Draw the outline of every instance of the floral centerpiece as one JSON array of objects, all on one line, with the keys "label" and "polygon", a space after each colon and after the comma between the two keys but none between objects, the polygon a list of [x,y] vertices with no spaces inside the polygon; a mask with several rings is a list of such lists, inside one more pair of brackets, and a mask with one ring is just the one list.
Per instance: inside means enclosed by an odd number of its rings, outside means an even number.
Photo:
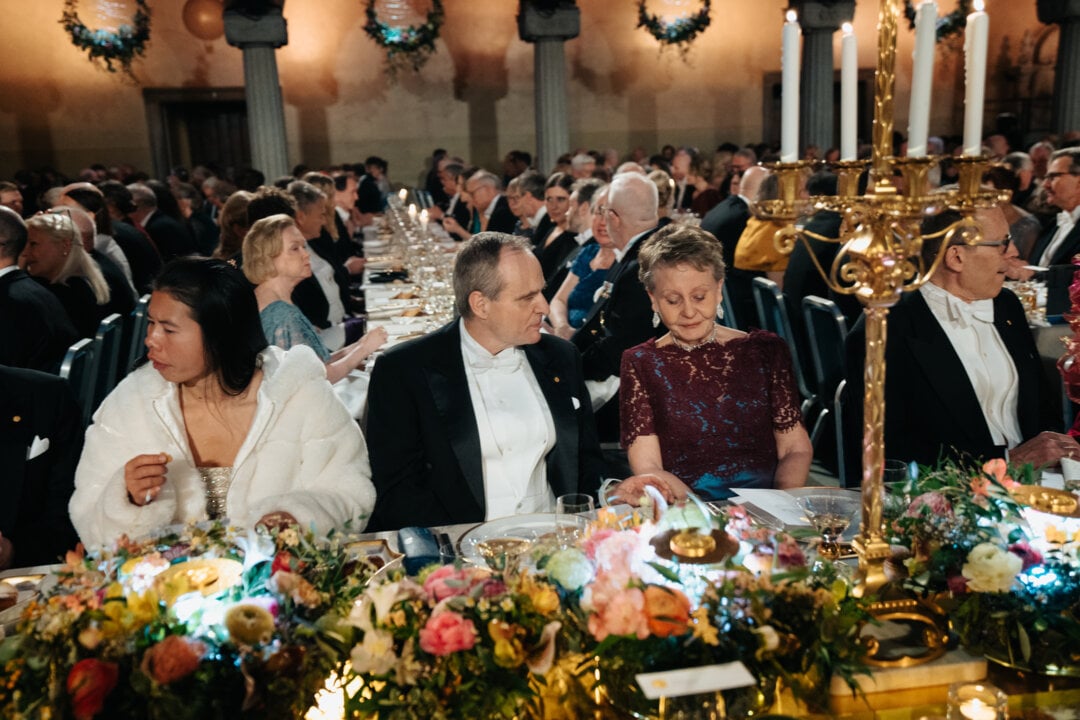
[{"label": "floral centerpiece", "polygon": [[1035,487],[1032,467],[1009,468],[1003,460],[992,460],[978,469],[950,462],[935,468],[925,468],[903,489],[904,501],[891,504],[886,518],[893,545],[900,551],[891,566],[897,582],[909,589],[934,598],[949,612],[953,627],[965,646],[998,662],[1023,669],[1053,674],[1077,674],[1080,656],[1080,570],[1076,554],[1080,545],[1080,521],[1043,512],[1033,506],[1041,495],[1057,498],[1055,491]]},{"label": "floral centerpiece", "polygon": [[345,534],[319,539],[293,528],[269,535],[262,532],[242,534],[216,523],[136,542],[121,538],[114,547],[89,554],[70,552],[59,574],[59,583],[26,609],[15,633],[0,644],[4,683],[0,684],[0,715],[6,718],[73,718],[80,720],[96,717],[201,718],[302,716],[329,675],[341,669],[351,647],[351,627],[343,622],[374,569],[366,560],[353,558]]},{"label": "floral centerpiece", "polygon": [[704,569],[662,559],[655,551],[656,523],[645,523],[629,528],[613,527],[609,517],[593,525],[580,543],[567,547],[540,543],[533,556],[535,568],[507,574],[461,564],[429,568],[414,579],[392,572],[372,582],[349,619],[359,633],[352,654],[352,674],[363,686],[348,699],[347,710],[387,717],[456,717],[577,716],[593,713],[597,702],[611,704],[619,714],[656,715],[656,704],[645,699],[633,679],[639,673],[742,661],[759,681],[750,688],[722,692],[713,702],[724,705],[731,716],[760,711],[771,703],[771,693],[780,680],[811,706],[825,706],[829,675],[838,673],[850,680],[864,668],[858,630],[867,617],[864,600],[852,597],[849,584],[835,565],[820,561],[811,565],[792,536],[757,527],[737,508],[714,520],[740,541],[737,556]]}]

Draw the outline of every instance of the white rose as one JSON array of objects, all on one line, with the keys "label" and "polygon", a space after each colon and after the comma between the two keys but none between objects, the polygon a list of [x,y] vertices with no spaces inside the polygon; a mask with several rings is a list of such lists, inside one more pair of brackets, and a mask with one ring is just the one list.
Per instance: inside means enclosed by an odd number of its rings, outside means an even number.
[{"label": "white rose", "polygon": [[774,651],[780,646],[780,637],[776,630],[770,625],[764,625],[754,631],[757,633],[762,644],[762,648],[766,651]]},{"label": "white rose", "polygon": [[352,669],[359,674],[370,673],[376,675],[384,675],[393,670],[398,660],[394,650],[394,639],[391,633],[380,630],[373,630],[365,633],[362,643],[355,646],[351,653]]},{"label": "white rose", "polygon": [[992,543],[981,543],[971,550],[962,569],[962,575],[968,580],[968,588],[973,591],[1003,593],[1009,591],[1016,577],[1022,569],[1023,563],[1020,557]]}]

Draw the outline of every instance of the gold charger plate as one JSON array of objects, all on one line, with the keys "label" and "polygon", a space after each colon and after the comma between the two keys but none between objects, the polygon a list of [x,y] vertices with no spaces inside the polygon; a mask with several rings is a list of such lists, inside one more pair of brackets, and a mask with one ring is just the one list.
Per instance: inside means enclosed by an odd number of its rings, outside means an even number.
[{"label": "gold charger plate", "polygon": [[1080,518],[1080,503],[1075,495],[1067,491],[1035,485],[1023,485],[1012,490],[1011,495],[1018,502],[1041,512],[1067,518]]},{"label": "gold charger plate", "polygon": [[238,561],[226,558],[198,558],[174,565],[157,575],[153,585],[170,606],[179,596],[193,592],[199,592],[206,597],[216,594],[237,584],[242,580],[243,564]]}]

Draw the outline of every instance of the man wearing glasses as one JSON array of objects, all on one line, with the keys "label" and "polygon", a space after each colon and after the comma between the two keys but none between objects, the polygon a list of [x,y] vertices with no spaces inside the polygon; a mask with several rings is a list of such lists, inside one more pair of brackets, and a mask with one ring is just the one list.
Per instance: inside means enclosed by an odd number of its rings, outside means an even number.
[{"label": "man wearing glasses", "polygon": [[1068,310],[1068,287],[1072,281],[1074,270],[1071,263],[1073,256],[1080,252],[1080,148],[1067,148],[1053,152],[1044,183],[1045,198],[1048,204],[1060,210],[1054,225],[1038,239],[1029,258],[1030,264],[1049,268],[1046,278],[1048,290],[1047,313],[1053,315]]},{"label": "man wearing glasses", "polygon": [[[982,238],[967,245],[957,232],[950,240],[937,271],[919,290],[905,294],[889,314],[886,353],[886,383],[885,449],[888,458],[933,465],[941,458],[976,461],[1004,457],[1017,464],[1056,465],[1063,456],[1080,457],[1080,447],[1071,437],[1049,430],[1062,428],[1053,403],[1061,401],[1043,373],[1040,358],[1019,299],[1002,285],[1011,259],[1017,255],[1003,211],[995,208],[978,211],[975,216]],[[860,467],[865,329],[861,318],[847,338],[848,370],[848,425],[849,485],[857,485]],[[947,211],[922,222],[923,236],[941,232],[962,218],[957,212]],[[923,260],[927,267],[934,261],[944,237],[924,240]]]}]

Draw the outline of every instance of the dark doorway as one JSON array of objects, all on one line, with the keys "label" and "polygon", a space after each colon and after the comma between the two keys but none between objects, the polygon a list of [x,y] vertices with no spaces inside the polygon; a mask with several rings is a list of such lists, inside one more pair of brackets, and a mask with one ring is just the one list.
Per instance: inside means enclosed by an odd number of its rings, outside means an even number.
[{"label": "dark doorway", "polygon": [[251,157],[246,105],[243,88],[206,89],[186,88],[172,89],[144,89],[143,93],[147,111],[155,176],[164,178],[171,168],[179,165],[190,168],[196,165],[212,163],[224,169],[250,167]]}]

